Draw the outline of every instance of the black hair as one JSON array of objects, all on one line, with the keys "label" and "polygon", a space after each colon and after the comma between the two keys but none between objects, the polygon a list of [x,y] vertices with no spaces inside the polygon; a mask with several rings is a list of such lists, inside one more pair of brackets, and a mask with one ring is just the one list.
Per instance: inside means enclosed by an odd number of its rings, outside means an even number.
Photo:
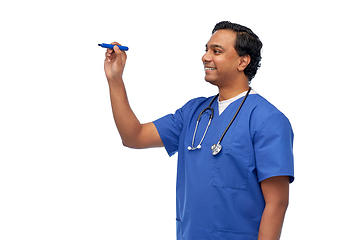
[{"label": "black hair", "polygon": [[261,65],[260,62],[262,58],[261,55],[262,43],[257,35],[250,29],[244,26],[234,23],[227,21],[223,21],[216,24],[212,32],[212,34],[219,30],[224,29],[228,29],[232,30],[237,33],[236,41],[234,46],[239,56],[243,56],[248,55],[250,56],[251,60],[248,66],[244,69],[244,73],[248,78],[250,82],[256,74],[258,69]]}]

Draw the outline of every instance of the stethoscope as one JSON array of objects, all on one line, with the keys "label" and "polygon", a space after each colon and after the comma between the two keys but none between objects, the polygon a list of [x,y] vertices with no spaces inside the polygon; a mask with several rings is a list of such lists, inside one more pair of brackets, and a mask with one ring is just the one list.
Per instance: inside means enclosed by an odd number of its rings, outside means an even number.
[{"label": "stethoscope", "polygon": [[[215,100],[219,95],[218,93],[211,101],[209,105],[204,109],[200,112],[199,116],[198,116],[194,132],[192,140],[192,146],[188,146],[188,150],[193,150],[200,149],[203,141],[210,125],[212,119],[214,115],[214,110],[211,106]],[[250,86],[249,89],[246,94],[233,117],[217,143],[213,144],[211,147],[212,153],[214,156],[218,154],[222,149],[221,142],[223,139],[226,133],[235,119],[243,105],[249,94],[251,90]],[[194,147],[194,143],[195,137],[200,120],[201,117],[203,113],[208,110],[212,111],[211,112],[207,126],[203,135],[199,143],[196,147]]]}]

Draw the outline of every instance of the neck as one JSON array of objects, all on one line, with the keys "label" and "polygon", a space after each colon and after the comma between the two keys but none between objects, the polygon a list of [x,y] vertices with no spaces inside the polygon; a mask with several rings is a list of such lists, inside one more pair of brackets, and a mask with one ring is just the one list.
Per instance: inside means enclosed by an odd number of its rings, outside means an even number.
[{"label": "neck", "polygon": [[249,90],[249,85],[248,83],[241,86],[222,87],[219,87],[219,101],[222,101],[230,99],[244,92]]}]

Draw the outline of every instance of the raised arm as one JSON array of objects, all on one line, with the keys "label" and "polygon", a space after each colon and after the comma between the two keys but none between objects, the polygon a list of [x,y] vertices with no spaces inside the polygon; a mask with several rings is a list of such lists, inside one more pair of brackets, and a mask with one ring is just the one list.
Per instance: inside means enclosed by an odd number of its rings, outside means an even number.
[{"label": "raised arm", "polygon": [[[123,145],[132,148],[139,148],[162,147],[163,144],[154,124],[152,123],[141,124],[130,107],[128,100],[124,83],[122,77],[127,57],[126,53],[115,46],[114,49],[107,49],[104,67],[109,86],[112,109],[115,122],[118,130],[122,139]],[[119,44],[115,42],[111,44]]]}]

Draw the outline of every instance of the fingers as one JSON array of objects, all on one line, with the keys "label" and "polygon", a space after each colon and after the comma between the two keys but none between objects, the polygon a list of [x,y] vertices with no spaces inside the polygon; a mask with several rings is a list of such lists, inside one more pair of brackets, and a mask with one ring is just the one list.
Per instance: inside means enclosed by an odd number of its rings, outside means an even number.
[{"label": "fingers", "polygon": [[[113,42],[110,44],[115,45],[121,45],[120,46],[122,45],[117,42]],[[110,50],[112,53],[115,49],[116,46],[114,48],[114,49],[107,49]]]},{"label": "fingers", "polygon": [[106,53],[105,54],[106,60],[107,62],[111,62],[115,57],[114,55],[115,55],[113,50],[111,49],[107,49]]},{"label": "fingers", "polygon": [[126,51],[122,51],[116,46],[115,45],[114,49],[116,56],[117,59],[121,60],[122,63],[126,62],[127,56],[125,52]]},{"label": "fingers", "polygon": [[[112,49],[107,49],[106,54],[105,52],[106,60],[106,61],[110,62],[118,57],[120,59],[124,62],[125,61],[126,61],[127,56],[125,52],[120,50],[117,46],[116,46]],[[110,44],[114,45],[120,45],[120,46],[122,45],[117,42],[113,42]]]}]

